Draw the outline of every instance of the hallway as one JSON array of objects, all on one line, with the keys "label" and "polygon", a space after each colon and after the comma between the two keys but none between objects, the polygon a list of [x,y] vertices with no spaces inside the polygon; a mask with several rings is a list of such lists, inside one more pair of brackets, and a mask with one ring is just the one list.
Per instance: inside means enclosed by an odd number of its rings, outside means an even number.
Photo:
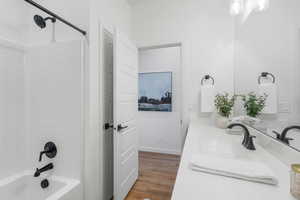
[{"label": "hallway", "polygon": [[170,200],[171,198],[173,188],[176,178],[176,176],[180,161],[180,156],[163,154],[144,152],[139,152],[139,177],[136,183],[128,195],[126,200],[142,200],[146,199],[157,200]]}]

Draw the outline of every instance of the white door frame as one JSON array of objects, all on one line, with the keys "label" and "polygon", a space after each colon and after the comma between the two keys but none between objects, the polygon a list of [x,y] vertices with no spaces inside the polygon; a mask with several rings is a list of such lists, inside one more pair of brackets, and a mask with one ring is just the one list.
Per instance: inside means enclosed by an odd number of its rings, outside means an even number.
[{"label": "white door frame", "polygon": [[85,106],[86,110],[84,112],[85,124],[84,145],[85,143],[84,152],[84,179],[82,185],[84,195],[84,199],[95,200],[103,199],[103,167],[100,165],[103,161],[103,149],[101,149],[103,141],[103,126],[102,122],[103,118],[101,112],[103,103],[101,97],[103,94],[100,83],[103,81],[101,77],[103,73],[101,69],[103,64],[102,62],[103,58],[101,54],[103,51],[101,43],[102,35],[101,35],[103,28],[111,32],[114,30],[112,26],[107,25],[99,20],[93,22],[91,26],[87,43],[88,55],[86,62],[87,66],[85,70]]},{"label": "white door frame", "polygon": [[[146,50],[163,48],[176,47],[180,47],[181,55],[180,73],[181,75],[181,85],[180,106],[180,110],[181,130],[181,150],[182,152],[183,148],[190,118],[189,114],[188,114],[191,106],[189,101],[190,97],[189,88],[190,87],[189,80],[190,75],[189,70],[189,42],[187,41],[181,42],[183,41],[178,41],[180,42],[161,42],[157,44],[153,45],[138,46],[138,51]],[[187,98],[183,98],[183,96],[185,97]]]}]

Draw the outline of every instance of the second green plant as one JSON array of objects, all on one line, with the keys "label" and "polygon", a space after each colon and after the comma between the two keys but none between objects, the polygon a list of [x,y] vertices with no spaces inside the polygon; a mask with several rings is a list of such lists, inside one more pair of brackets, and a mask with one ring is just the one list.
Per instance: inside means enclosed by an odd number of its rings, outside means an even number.
[{"label": "second green plant", "polygon": [[244,107],[248,116],[256,118],[254,117],[256,117],[261,113],[264,108],[266,104],[267,95],[259,96],[252,92],[247,95],[239,95],[241,96],[244,103]]}]

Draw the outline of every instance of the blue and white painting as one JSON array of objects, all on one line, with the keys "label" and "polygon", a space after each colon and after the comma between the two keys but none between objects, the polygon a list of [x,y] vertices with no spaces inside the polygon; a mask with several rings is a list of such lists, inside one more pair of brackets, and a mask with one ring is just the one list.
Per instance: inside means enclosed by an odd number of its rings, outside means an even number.
[{"label": "blue and white painting", "polygon": [[151,73],[140,73],[139,76],[139,92],[138,107],[139,111],[153,111],[168,112],[172,112],[172,72],[155,72]]}]

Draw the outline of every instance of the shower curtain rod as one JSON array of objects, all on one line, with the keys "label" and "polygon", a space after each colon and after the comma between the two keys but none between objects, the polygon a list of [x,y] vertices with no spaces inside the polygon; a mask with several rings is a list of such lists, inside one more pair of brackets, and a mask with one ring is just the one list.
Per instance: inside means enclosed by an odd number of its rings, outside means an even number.
[{"label": "shower curtain rod", "polygon": [[41,10],[53,17],[65,24],[69,26],[78,31],[84,35],[88,34],[87,33],[87,32],[81,29],[64,19],[56,14],[52,12],[46,8],[31,0],[23,0],[26,1],[28,3]]}]

